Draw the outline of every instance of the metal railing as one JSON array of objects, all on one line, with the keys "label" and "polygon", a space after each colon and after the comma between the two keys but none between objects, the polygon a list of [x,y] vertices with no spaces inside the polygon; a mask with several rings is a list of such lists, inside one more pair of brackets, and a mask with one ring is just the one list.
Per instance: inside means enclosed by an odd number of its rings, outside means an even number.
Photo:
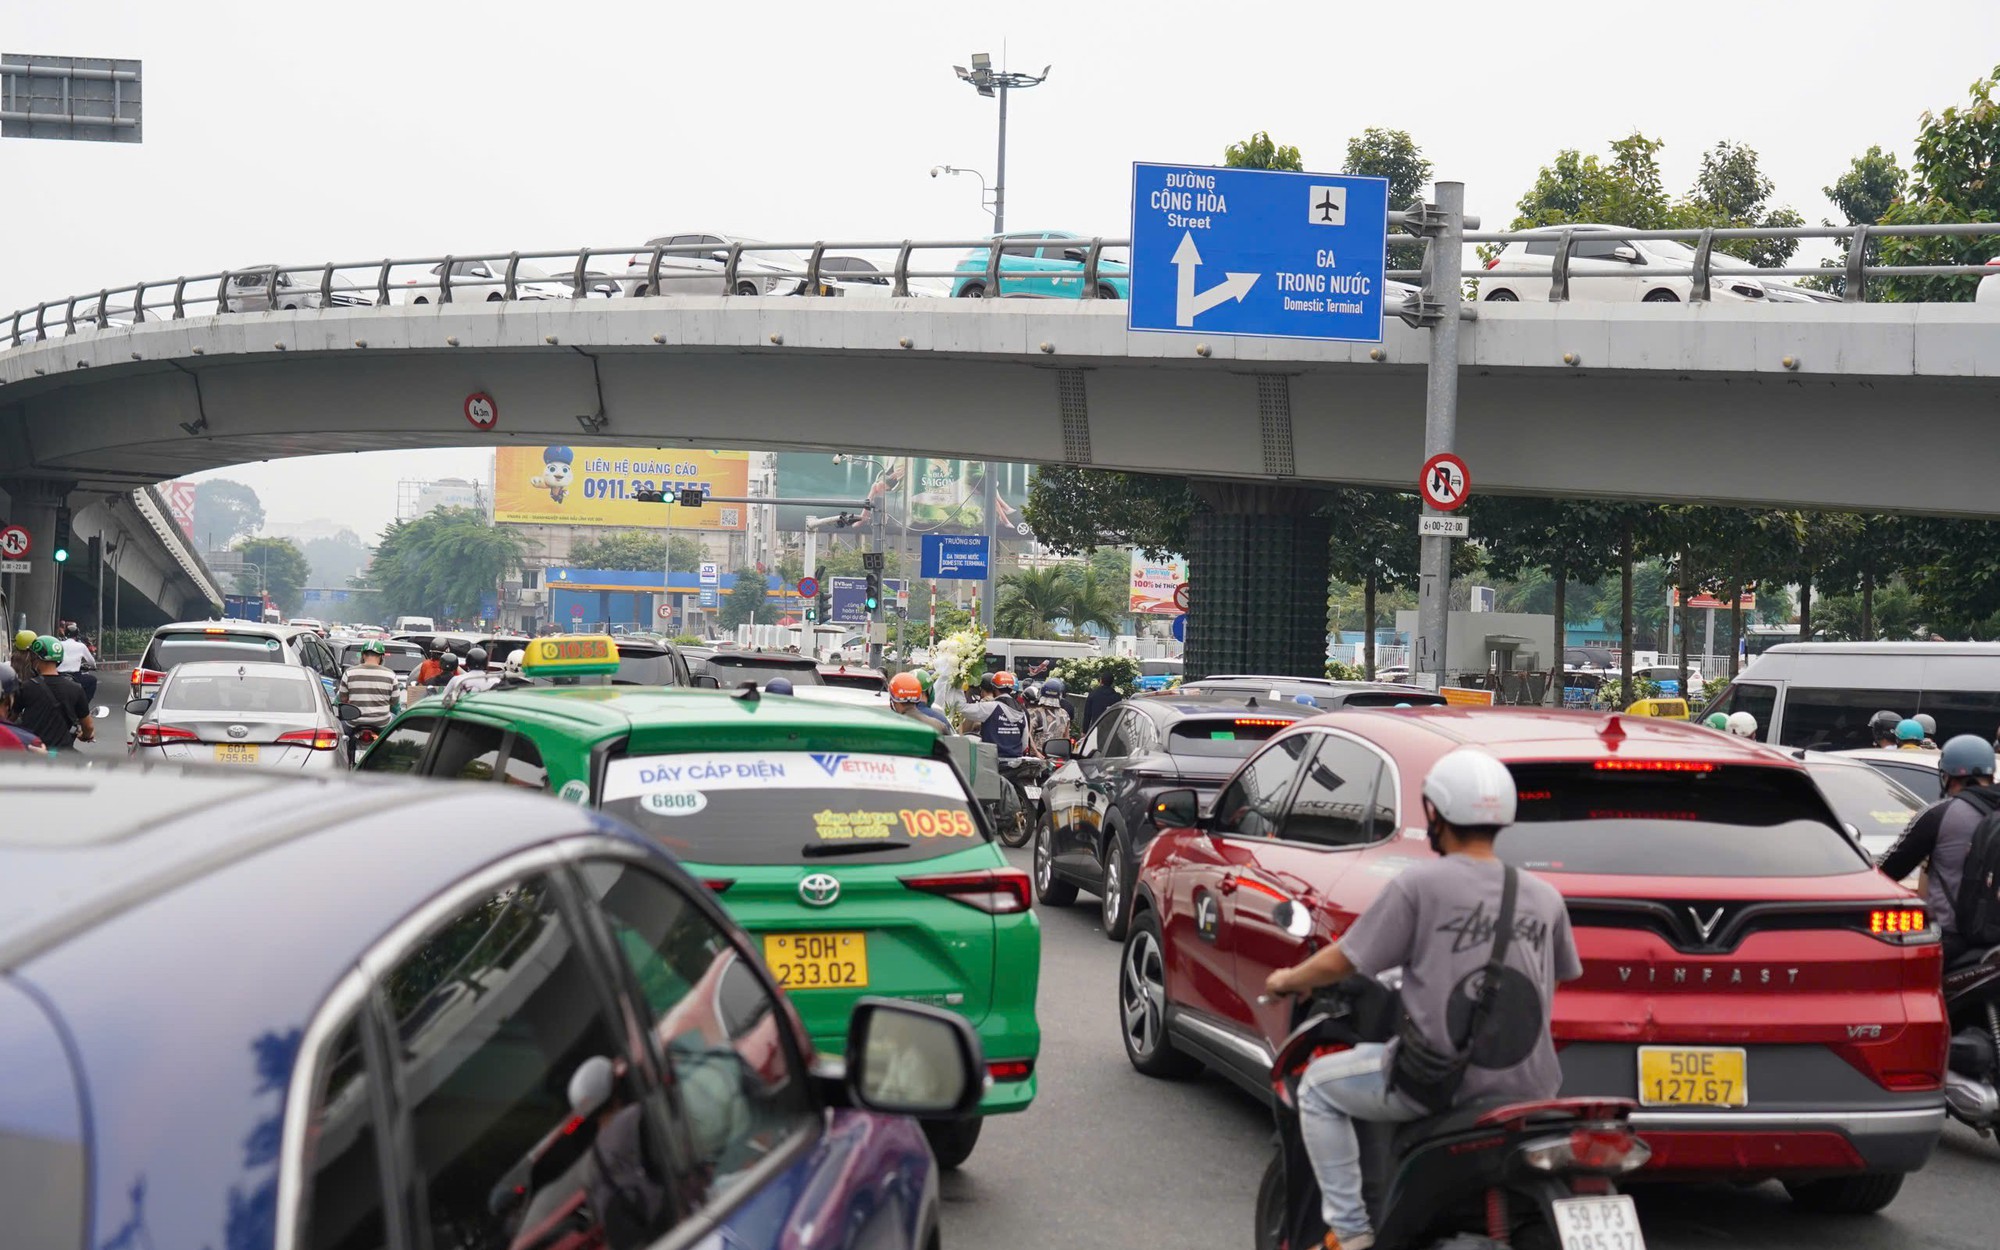
[{"label": "metal railing", "polygon": [[[1074,277],[1079,299],[1121,298],[1119,286],[1130,279],[1127,263],[1106,253],[1130,250],[1126,238],[1101,236],[1066,240],[901,240],[648,244],[631,247],[462,254],[284,266],[266,265],[103,288],[16,310],[0,322],[7,347],[73,333],[200,314],[477,301],[566,300],[688,294],[848,297],[976,294],[1013,298],[1002,285]],[[1639,230],[1581,226],[1464,233],[1467,244],[1510,244],[1556,239],[1548,272],[1550,301],[1570,300],[1575,246],[1584,239],[1669,240],[1691,244],[1695,259],[1685,267],[1634,262],[1633,273],[1648,278],[1687,278],[1691,303],[1712,300],[1718,281],[1794,277],[1841,278],[1843,302],[1864,302],[1871,278],[1996,275],[1986,265],[1883,265],[1867,263],[1868,244],[1887,237],[2000,237],[2000,224]],[[1712,264],[1719,241],[1844,238],[1849,248],[1844,266],[1716,267]],[[1002,264],[1010,248],[1061,248],[1073,271],[1018,271]],[[1388,271],[1389,279],[1422,283],[1430,265],[1428,241],[1416,235],[1391,233],[1390,243],[1425,247],[1425,269]],[[1464,279],[1537,278],[1541,270],[1461,268]],[[914,267],[921,254],[968,252],[950,268]],[[1395,213],[1391,225],[1404,226],[1407,214]]]}]

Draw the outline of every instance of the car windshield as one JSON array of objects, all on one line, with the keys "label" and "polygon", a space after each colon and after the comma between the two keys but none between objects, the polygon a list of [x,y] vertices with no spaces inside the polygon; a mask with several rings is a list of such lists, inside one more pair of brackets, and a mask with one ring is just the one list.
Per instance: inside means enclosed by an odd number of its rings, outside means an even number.
[{"label": "car windshield", "polygon": [[1517,821],[1502,832],[1495,848],[1506,861],[1538,872],[1701,877],[1809,877],[1855,872],[1866,865],[1806,773],[1787,768],[1617,758],[1591,762],[1510,765],[1519,793]]},{"label": "car windshield", "polygon": [[[384,664],[397,674],[406,675],[414,673],[421,665],[424,657],[420,648],[385,644]],[[343,668],[358,666],[362,661],[362,648],[360,644],[350,644],[341,649],[340,663]]]},{"label": "car windshield", "polygon": [[281,640],[268,635],[221,630],[196,631],[167,633],[156,636],[141,663],[142,667],[163,672],[186,662],[209,660],[251,662],[281,662],[285,659]]},{"label": "car windshield", "polygon": [[603,785],[601,809],[643,830],[682,860],[711,865],[902,864],[946,855],[977,845],[985,839],[955,772],[941,760],[862,753],[771,751],[767,752],[706,752],[621,758],[610,761]]},{"label": "car windshield", "polygon": [[1191,719],[1175,724],[1169,733],[1168,752],[1177,755],[1226,758],[1248,758],[1256,748],[1292,723],[1293,718],[1243,716]]},{"label": "car windshield", "polygon": [[1872,845],[1879,839],[1897,837],[1925,804],[1919,797],[1873,768],[1862,765],[1811,762],[1808,766],[1814,780],[1841,821],[1853,827],[1866,844]]},{"label": "car windshield", "polygon": [[804,656],[789,660],[783,657],[732,656],[725,653],[718,653],[707,660],[707,672],[726,688],[745,682],[755,682],[762,685],[779,676],[796,685],[825,685],[814,662]]},{"label": "car windshield", "polygon": [[271,669],[261,666],[242,665],[232,672],[177,673],[162,698],[162,710],[174,713],[207,712],[247,713],[308,713],[316,710],[315,682],[306,679],[304,669]]}]

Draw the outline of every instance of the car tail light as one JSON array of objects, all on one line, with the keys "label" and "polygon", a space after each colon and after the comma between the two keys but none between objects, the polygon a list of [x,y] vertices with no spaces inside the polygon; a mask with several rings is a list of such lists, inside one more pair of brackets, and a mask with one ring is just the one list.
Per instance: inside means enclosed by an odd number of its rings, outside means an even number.
[{"label": "car tail light", "polygon": [[145,685],[154,685],[162,681],[165,676],[165,672],[136,667],[131,674],[131,684],[135,689]]},{"label": "car tail light", "polygon": [[703,885],[713,893],[719,895],[727,892],[735,883],[735,879],[707,878],[703,880]]},{"label": "car tail light", "polygon": [[1496,255],[1487,259],[1484,264],[1483,268],[1490,271],[1496,267],[1500,256]]},{"label": "car tail light", "polygon": [[194,731],[181,727],[160,725],[155,723],[143,723],[136,728],[134,735],[135,741],[138,745],[162,745],[168,742],[181,741],[197,741],[197,735]]},{"label": "car tail light", "polygon": [[994,1082],[1025,1080],[1032,1075],[1035,1061],[1031,1060],[1010,1060],[992,1061],[987,1064],[987,1076]]},{"label": "car tail light", "polygon": [[1030,879],[1025,871],[1010,868],[903,878],[902,883],[911,889],[940,895],[991,914],[1004,915],[1030,911]]},{"label": "car tail light", "polygon": [[1702,773],[1714,772],[1715,765],[1707,762],[1671,759],[1648,760],[1640,759],[1607,759],[1594,762],[1593,766],[1596,771]]},{"label": "car tail light", "polygon": [[1868,929],[1871,935],[1891,941],[1903,940],[1928,932],[1927,916],[1921,907],[1874,908],[1869,914]]},{"label": "car tail light", "polygon": [[332,750],[339,744],[339,730],[320,728],[304,730],[290,731],[279,734],[276,741],[280,743],[307,745],[315,750]]},{"label": "car tail light", "polygon": [[1536,1139],[1519,1147],[1518,1156],[1528,1167],[1545,1172],[1555,1172],[1573,1169],[1606,1174],[1620,1174],[1638,1170],[1651,1158],[1651,1150],[1638,1136],[1626,1129],[1613,1127],[1582,1127],[1563,1135]]}]

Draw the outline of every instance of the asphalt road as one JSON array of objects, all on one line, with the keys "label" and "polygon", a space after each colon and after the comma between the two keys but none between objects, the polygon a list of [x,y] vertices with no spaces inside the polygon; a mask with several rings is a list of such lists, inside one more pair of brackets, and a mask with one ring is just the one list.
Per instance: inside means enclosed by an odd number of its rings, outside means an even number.
[{"label": "asphalt road", "polygon": [[[1093,900],[1087,894],[1072,908],[1042,910],[1043,958],[1039,1012],[1043,1033],[1038,1099],[1027,1113],[990,1119],[972,1160],[943,1183],[945,1245],[953,1250],[1099,1250],[1107,1246],[1250,1250],[1254,1192],[1268,1159],[1271,1122],[1266,1110],[1212,1075],[1185,1084],[1151,1080],[1129,1069],[1114,1021],[1118,947],[1103,938]],[[1909,1179],[1897,1201],[1879,1216],[1841,1219],[1800,1214],[1778,1185],[1635,1188],[1648,1245],[1656,1250],[1737,1245],[1765,1250],[1915,1250],[1992,1250],[2000,1238],[2000,1147],[1953,1123],[1927,1169]],[[1017,867],[1030,867],[1026,850],[1009,853]]]}]

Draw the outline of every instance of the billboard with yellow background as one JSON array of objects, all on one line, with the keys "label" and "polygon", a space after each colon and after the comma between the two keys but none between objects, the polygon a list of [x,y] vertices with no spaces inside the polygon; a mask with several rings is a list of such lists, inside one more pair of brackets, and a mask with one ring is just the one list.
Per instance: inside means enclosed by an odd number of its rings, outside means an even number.
[{"label": "billboard with yellow background", "polygon": [[742,504],[714,503],[698,509],[637,500],[638,493],[660,491],[671,497],[686,487],[699,487],[711,495],[740,498],[748,494],[749,452],[629,447],[550,447],[501,447],[495,451],[495,522],[729,530],[744,530],[746,509]]}]

